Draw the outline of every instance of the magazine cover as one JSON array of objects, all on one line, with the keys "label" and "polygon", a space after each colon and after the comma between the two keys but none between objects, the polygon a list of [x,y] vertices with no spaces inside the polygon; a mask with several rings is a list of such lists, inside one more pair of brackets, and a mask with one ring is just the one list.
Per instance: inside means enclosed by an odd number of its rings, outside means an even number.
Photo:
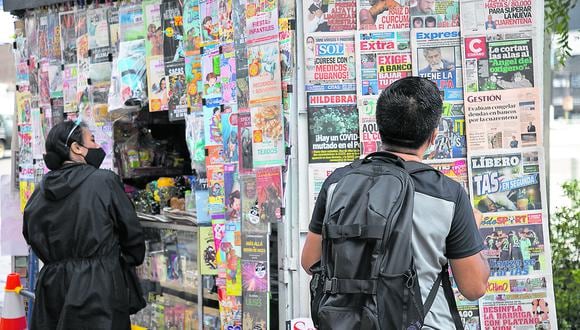
[{"label": "magazine cover", "polygon": [[540,92],[536,89],[527,89],[508,92],[496,91],[472,93],[466,93],[465,107],[467,124],[467,141],[470,151],[475,150],[508,149],[509,148],[530,147],[542,144],[543,130],[542,106],[539,100]]},{"label": "magazine cover", "polygon": [[108,22],[108,17],[107,19],[108,12],[107,8],[101,7],[103,8],[98,8],[87,10],[87,26],[89,45],[90,52],[96,52],[99,54],[89,55],[92,59],[91,63],[98,63],[108,61],[108,55],[110,52],[110,46]]},{"label": "magazine cover", "polygon": [[245,4],[241,3],[241,0],[233,0],[233,5],[235,9],[233,13],[234,31],[235,36],[234,41],[236,65],[236,77],[237,97],[237,101],[240,112],[249,112],[249,101],[248,56],[246,41],[246,15]]},{"label": "magazine cover", "polygon": [[236,94],[237,90],[236,83],[236,54],[234,48],[234,44],[233,43],[225,45],[222,45],[222,50],[220,58],[220,75],[222,95],[222,101],[224,104],[235,103],[237,99]]},{"label": "magazine cover", "polygon": [[356,57],[357,68],[356,72],[357,80],[357,96],[367,95],[371,96],[378,95],[393,82],[412,74],[412,67],[410,41],[410,35],[408,30],[406,31],[372,32],[360,32],[356,34],[356,44],[357,50]]},{"label": "magazine cover", "polygon": [[165,74],[165,64],[162,56],[147,57],[147,78],[149,102],[149,111],[154,112],[168,110],[169,93],[168,90],[168,78]]},{"label": "magazine cover", "polygon": [[[290,30],[289,20],[280,18],[280,34],[279,32],[280,39],[279,43],[280,51],[280,60],[282,81],[290,82],[292,80],[295,70],[296,61],[295,50],[295,32]],[[282,25],[286,28],[283,31]]]},{"label": "magazine cover", "polygon": [[413,29],[422,28],[428,28],[432,29],[437,28],[458,27],[460,22],[459,9],[459,0],[445,0],[443,1],[416,1],[416,4],[410,6],[410,14],[411,26]]},{"label": "magazine cover", "polygon": [[379,30],[402,29],[408,29],[410,25],[409,14],[409,0],[391,0],[387,1],[367,0],[357,0],[358,24],[358,30]]},{"label": "magazine cover", "polygon": [[60,30],[59,13],[55,11],[56,12],[49,12],[47,19],[47,40],[48,54],[48,58],[51,63],[61,63],[61,51]]},{"label": "magazine cover", "polygon": [[28,53],[30,58],[36,61],[40,59],[39,54],[38,34],[39,34],[38,27],[39,29],[39,15],[36,13],[31,13],[25,17],[25,29],[27,37]]},{"label": "magazine cover", "polygon": [[360,154],[359,131],[359,122],[356,97],[355,91],[337,91],[333,92],[311,92],[307,93],[307,101],[309,132],[309,163],[350,162],[358,158]]},{"label": "magazine cover", "polygon": [[242,263],[243,285],[243,292],[265,292],[269,291],[269,280],[268,247],[268,236],[261,234],[243,234],[242,239]]},{"label": "magazine cover", "polygon": [[219,0],[199,0],[200,8],[201,29],[202,41],[202,46],[204,47],[215,44],[219,43]]},{"label": "magazine cover", "polygon": [[238,154],[240,171],[242,173],[247,173],[252,171],[253,167],[253,134],[251,118],[251,113],[247,112],[240,112],[238,116],[238,140],[239,150]]},{"label": "magazine cover", "polygon": [[219,253],[220,255],[220,259],[225,261],[226,285],[226,292],[228,296],[242,296],[242,264],[241,257],[242,253],[241,244],[241,222],[237,221],[227,221],[225,225],[225,236],[221,244]]},{"label": "magazine cover", "polygon": [[256,174],[249,174],[245,175],[241,175],[240,180],[242,199],[241,198],[242,206],[242,229],[244,233],[268,233],[269,225],[265,218],[261,218],[258,203],[258,191],[256,178]]},{"label": "magazine cover", "polygon": [[268,329],[269,321],[269,293],[265,292],[248,292],[244,291],[243,296],[243,329]]},{"label": "magazine cover", "polygon": [[534,60],[532,31],[525,31],[499,33],[486,36],[484,35],[466,36],[464,40],[465,80],[466,92],[472,92],[530,88],[536,86],[535,79],[537,75],[534,66],[539,65]]},{"label": "magazine cover", "polygon": [[279,222],[283,220],[283,209],[284,207],[283,202],[282,175],[280,167],[272,167],[260,168],[256,170],[256,182],[258,206],[260,216],[262,222]]},{"label": "magazine cover", "polygon": [[242,326],[242,296],[229,296],[225,289],[219,289],[218,292],[221,325],[226,329],[235,329]]},{"label": "magazine cover", "polygon": [[239,159],[238,152],[239,152],[238,137],[238,119],[239,115],[236,113],[228,113],[224,112],[221,116],[222,126],[222,135],[223,145],[224,159],[226,163],[237,163]]},{"label": "magazine cover", "polygon": [[203,260],[201,263],[201,275],[217,275],[216,252],[213,235],[213,231],[211,226],[199,226],[199,235],[200,239],[199,244],[199,253],[203,256]]},{"label": "magazine cover", "polygon": [[[76,32],[75,15],[74,11],[68,11],[66,12],[60,13],[60,30],[61,52],[61,59],[63,64],[77,64],[76,36]],[[35,34],[28,36],[29,46],[32,39],[30,38],[35,36]]]},{"label": "magazine cover", "polygon": [[512,150],[506,149],[490,152],[472,152],[469,158],[470,191],[473,207],[478,208],[483,214],[510,211],[542,210],[545,197],[544,192],[545,187],[541,187],[541,175],[543,171],[542,154],[541,150],[534,148]]},{"label": "magazine cover", "polygon": [[461,88],[463,84],[462,81],[462,68],[460,40],[460,33],[459,28],[440,28],[435,30],[425,29],[415,29],[411,31],[412,43],[415,46],[413,54],[413,75],[428,78],[437,84],[440,90],[452,88]]},{"label": "magazine cover", "polygon": [[207,168],[208,183],[209,195],[208,206],[210,215],[221,215],[222,219],[225,211],[225,202],[224,179],[224,164],[220,165],[208,165]]},{"label": "magazine cover", "polygon": [[353,32],[340,32],[342,33],[322,34],[312,34],[306,35],[305,64],[305,74],[306,84],[352,84],[356,83],[355,47],[355,40]]},{"label": "magazine cover", "polygon": [[50,98],[61,98],[63,95],[63,72],[60,65],[53,64],[55,65],[48,65],[48,70],[49,88]]},{"label": "magazine cover", "polygon": [[303,5],[304,33],[324,32],[333,32],[352,31],[356,30],[356,0],[304,0]]},{"label": "magazine cover", "polygon": [[203,83],[203,98],[213,103],[217,104],[222,103],[221,76],[221,61],[218,47],[210,47],[212,48],[205,49],[201,59]]},{"label": "magazine cover", "polygon": [[168,100],[169,120],[172,121],[183,120],[187,112],[187,97],[185,77],[185,62],[182,60],[174,62],[165,63],[165,72],[169,83],[168,90]]},{"label": "magazine cover", "polygon": [[249,102],[250,106],[270,102],[281,102],[281,78],[279,46],[278,42],[271,42],[269,43],[261,44],[248,47],[248,57],[249,89]]},{"label": "magazine cover", "polygon": [[241,198],[239,177],[239,173],[237,169],[237,164],[224,164],[224,170],[225,198],[226,208],[225,219],[229,222],[233,221],[240,222],[241,218]]},{"label": "magazine cover", "polygon": [[164,36],[163,45],[163,50],[165,63],[175,62],[184,60],[185,53],[184,52],[184,35],[183,30],[182,7],[178,1],[163,1],[161,5],[161,17]]},{"label": "magazine cover", "polygon": [[199,55],[202,44],[200,9],[200,0],[185,0],[183,4],[183,30],[185,34],[184,51],[186,56],[190,56]]},{"label": "magazine cover", "polygon": [[135,41],[123,42],[120,43],[120,49],[119,58],[117,64],[117,69],[120,75],[120,81],[111,81],[111,85],[120,84],[121,97],[122,103],[131,98],[143,99],[147,98],[146,89],[147,91],[146,78],[145,47],[144,39],[140,39]]},{"label": "magazine cover", "polygon": [[185,61],[185,73],[187,88],[187,97],[188,105],[192,112],[201,112],[203,105],[203,96],[204,86],[203,82],[202,75],[201,55],[193,55],[191,56],[186,56]]},{"label": "magazine cover", "polygon": [[535,5],[528,1],[510,0],[503,1],[487,0],[469,0],[467,1],[460,1],[461,25],[463,31],[469,31],[480,32],[504,29],[515,29],[525,27],[531,27],[536,24],[538,19]]},{"label": "magazine cover", "polygon": [[204,117],[205,125],[204,129],[205,135],[205,142],[206,146],[218,145],[223,146],[222,125],[222,121],[221,117],[222,115],[221,106],[217,105],[207,105],[203,107],[204,111]]},{"label": "magazine cover", "polygon": [[108,10],[107,16],[109,28],[109,42],[113,56],[115,57],[118,55],[120,39],[120,33],[119,12],[119,8],[116,6],[111,6]]},{"label": "magazine cover", "polygon": [[37,38],[38,42],[39,54],[39,60],[44,60],[42,59],[48,60],[49,56],[48,32],[49,28],[48,23],[48,15],[44,14],[40,14],[38,18],[39,21],[38,26],[38,34]]},{"label": "magazine cover", "polygon": [[[252,139],[253,165],[254,168],[269,166],[280,166],[284,165],[285,157],[283,122],[283,118],[281,108],[279,104],[264,106],[258,106],[251,108]],[[245,142],[242,139],[242,144]]]},{"label": "magazine cover", "polygon": [[136,5],[128,4],[120,6],[119,11],[119,28],[120,34],[119,38],[120,42],[124,42],[138,40],[143,39],[146,37],[144,25],[143,12],[143,7],[140,5]]},{"label": "magazine cover", "polygon": [[153,0],[143,1],[144,25],[146,28],[146,38],[145,45],[147,57],[152,57],[163,56],[164,35],[164,31],[162,27],[161,14],[161,10],[159,1]]},{"label": "magazine cover", "polygon": [[233,11],[233,7],[232,0],[219,0],[219,22],[220,20],[219,31],[220,41],[223,43],[229,43],[233,42],[234,34],[233,18],[232,15]]},{"label": "magazine cover", "polygon": [[64,112],[72,112],[77,111],[77,82],[78,68],[76,64],[69,64],[64,67],[63,76],[63,94],[64,108]]}]

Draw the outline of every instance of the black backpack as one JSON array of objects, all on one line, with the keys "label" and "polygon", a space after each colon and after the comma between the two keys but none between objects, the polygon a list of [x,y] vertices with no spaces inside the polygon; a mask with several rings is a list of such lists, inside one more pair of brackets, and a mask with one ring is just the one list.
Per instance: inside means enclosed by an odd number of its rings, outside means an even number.
[{"label": "black backpack", "polygon": [[366,330],[381,329],[420,329],[442,283],[456,328],[463,329],[455,303],[446,265],[437,278],[424,305],[422,301],[418,278],[415,267],[412,245],[414,186],[410,174],[433,169],[427,166],[409,173],[404,168],[402,160],[393,154],[381,152],[372,154],[351,164],[352,168],[335,184],[328,186],[326,208],[322,229],[322,252],[321,261],[312,267],[313,277],[311,281],[311,312],[314,323],[319,329],[346,330],[362,329]]}]

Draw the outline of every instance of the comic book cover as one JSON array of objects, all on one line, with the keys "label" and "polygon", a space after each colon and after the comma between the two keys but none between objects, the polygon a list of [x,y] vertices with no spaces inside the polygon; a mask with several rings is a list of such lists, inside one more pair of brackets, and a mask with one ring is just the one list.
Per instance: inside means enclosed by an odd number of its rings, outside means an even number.
[{"label": "comic book cover", "polygon": [[48,72],[49,88],[50,98],[61,98],[63,95],[63,73],[60,65],[54,65],[50,64],[52,65],[48,65]]},{"label": "comic book cover", "polygon": [[370,95],[378,95],[393,82],[412,74],[412,67],[410,41],[410,36],[409,31],[400,31],[378,32],[361,32],[356,34],[356,38],[357,54],[356,58],[357,68],[356,72],[358,84],[357,85],[357,96]]},{"label": "comic book cover", "polygon": [[236,54],[234,48],[234,44],[233,43],[225,45],[222,45],[222,51],[220,57],[220,76],[222,95],[222,101],[224,104],[235,103],[237,99],[236,94],[237,90],[236,83]]},{"label": "comic book cover", "polygon": [[409,0],[391,0],[387,1],[367,0],[357,0],[357,6],[358,30],[379,30],[402,29],[408,29],[410,26]]},{"label": "comic book cover", "polygon": [[122,102],[124,102],[130,98],[145,99],[147,98],[145,51],[145,46],[144,39],[137,40],[120,43],[120,47],[119,58],[117,62],[117,68],[120,80],[116,82],[112,80],[111,85],[119,84],[121,93],[120,94]]},{"label": "comic book cover", "polygon": [[238,118],[238,141],[239,149],[238,153],[240,172],[245,173],[251,172],[253,168],[253,132],[251,118],[251,113],[244,112],[240,112]]},{"label": "comic book cover", "polygon": [[48,58],[51,63],[61,63],[61,53],[60,28],[59,16],[58,12],[49,12],[47,19],[47,40],[48,54]]},{"label": "comic book cover", "polygon": [[171,0],[162,2],[161,7],[161,20],[164,37],[163,42],[163,51],[165,63],[176,62],[183,62],[184,58],[184,35],[183,30],[182,7],[178,1]]},{"label": "comic book cover", "polygon": [[523,31],[499,33],[488,35],[475,35],[464,38],[465,84],[466,92],[492,91],[530,88],[538,85],[536,80],[537,76],[535,68],[538,64],[534,62],[533,43],[533,31]]},{"label": "comic book cover", "polygon": [[147,57],[152,57],[163,56],[164,32],[162,26],[161,15],[160,2],[155,0],[151,0],[143,2],[144,24],[146,31],[146,38],[145,45]]},{"label": "comic book cover", "polygon": [[233,11],[234,33],[235,37],[234,40],[234,44],[236,56],[236,79],[237,101],[240,112],[249,112],[249,90],[248,55],[246,41],[246,21],[245,6],[240,1],[242,0],[233,0],[233,6],[237,9]]},{"label": "comic book cover", "polygon": [[335,32],[352,31],[356,30],[356,0],[303,0],[304,33],[325,32]]},{"label": "comic book cover", "polygon": [[355,40],[353,32],[343,32],[341,33],[306,35],[305,63],[305,74],[306,84],[312,85],[317,84],[352,84],[356,83],[355,47]]},{"label": "comic book cover", "polygon": [[183,6],[183,30],[185,34],[184,51],[186,57],[190,56],[199,55],[202,44],[200,9],[200,0],[185,0]]},{"label": "comic book cover", "polygon": [[32,13],[25,17],[25,27],[28,49],[28,53],[30,58],[36,61],[40,59],[39,54],[39,49],[38,38],[39,30],[38,32],[39,25],[38,14]]},{"label": "comic book cover", "polygon": [[129,4],[120,6],[118,13],[119,13],[119,32],[120,30],[119,41],[124,42],[138,40],[146,38],[143,16],[143,9],[142,5],[133,5]]},{"label": "comic book cover", "polygon": [[242,292],[242,280],[241,257],[242,253],[241,244],[241,223],[238,221],[227,221],[225,225],[225,235],[220,247],[219,252],[220,258],[225,265],[225,275],[226,292],[228,296],[241,296]]},{"label": "comic book cover", "polygon": [[529,1],[509,0],[505,1],[485,0],[460,1],[461,24],[462,30],[466,32],[471,31],[480,32],[504,29],[512,29],[530,27],[534,26],[538,21],[536,6]]},{"label": "comic book cover", "polygon": [[48,32],[49,27],[48,26],[48,15],[41,14],[38,18],[38,34],[37,38],[38,42],[39,54],[39,60],[44,59],[48,59],[49,55]]},{"label": "comic book cover", "polygon": [[550,279],[546,277],[529,277],[518,279],[492,279],[488,285],[487,294],[479,300],[480,304],[479,314],[484,329],[507,329],[511,330],[526,329],[551,329],[556,328],[556,316],[555,303],[553,295],[553,285]]},{"label": "comic book cover", "polygon": [[234,221],[239,222],[241,218],[241,198],[239,177],[239,173],[237,170],[237,164],[224,164],[224,182],[225,186],[224,189],[226,208],[225,218],[227,222]]},{"label": "comic book cover", "polygon": [[[28,60],[29,58],[27,41],[27,37],[25,29],[25,20],[18,19],[13,22],[14,30],[14,41],[13,45],[14,53],[14,59],[16,63],[24,62]],[[60,56],[57,61],[60,62]],[[60,44],[57,45],[60,47]]]},{"label": "comic book cover", "polygon": [[219,23],[218,19],[219,15],[219,0],[199,0],[200,10],[201,28],[202,42],[203,47],[210,45],[216,44],[219,40]]},{"label": "comic book cover", "polygon": [[268,236],[264,234],[252,234],[244,233],[242,236],[242,262],[243,288],[244,292],[265,292],[269,291],[268,252]]},{"label": "comic book cover", "polygon": [[[62,64],[77,64],[76,36],[76,32],[75,15],[74,11],[69,11],[58,14],[60,15],[60,33]],[[30,43],[30,37],[29,39],[29,45]]]},{"label": "comic book cover", "polygon": [[201,55],[193,55],[191,56],[186,56],[185,61],[185,75],[187,87],[187,101],[191,111],[194,112],[199,112],[203,111],[203,96],[204,86],[203,82],[202,75]]},{"label": "comic book cover", "polygon": [[219,34],[221,43],[229,43],[233,42],[234,34],[234,27],[232,18],[233,8],[232,0],[219,0]]},{"label": "comic book cover", "polygon": [[283,220],[283,199],[282,176],[280,167],[274,167],[260,168],[256,170],[256,182],[258,206],[260,216],[262,222],[278,222]]},{"label": "comic book cover", "polygon": [[418,1],[413,5],[410,6],[410,16],[411,26],[413,29],[422,28],[431,28],[429,29],[437,28],[458,27],[460,22],[459,5],[459,0],[438,0],[436,1]]},{"label": "comic book cover", "polygon": [[[252,14],[248,9],[252,5],[248,5],[246,12],[246,42],[248,46],[253,45],[273,42],[278,40],[279,27],[278,24],[278,12],[273,10],[268,12],[267,10],[261,11],[259,10]],[[270,2],[271,4],[275,4],[277,2]]]},{"label": "comic book cover", "polygon": [[54,126],[65,120],[64,107],[64,103],[62,98],[57,98],[59,99],[51,99],[48,108],[52,109],[51,110],[51,116],[50,121],[53,127]]},{"label": "comic book cover", "polygon": [[109,28],[109,42],[113,56],[115,57],[118,55],[120,42],[120,31],[119,12],[119,8],[116,6],[111,6],[108,10],[107,16]]},{"label": "comic book cover", "polygon": [[206,146],[206,166],[213,165],[225,165],[225,160],[224,156],[223,145],[209,145],[211,146]]},{"label": "comic book cover", "polygon": [[66,65],[63,73],[63,90],[64,112],[72,112],[77,111],[77,82],[78,68],[76,64],[70,64]]},{"label": "comic book cover", "polygon": [[203,255],[203,261],[201,261],[201,275],[217,275],[217,265],[215,260],[216,256],[216,252],[215,245],[213,237],[213,231],[211,226],[206,226],[202,227],[199,227],[199,253]]},{"label": "comic book cover", "polygon": [[204,80],[203,98],[213,103],[217,104],[222,103],[221,76],[221,59],[218,47],[205,49],[201,59],[202,71],[202,77]]},{"label": "comic book cover", "polygon": [[182,60],[174,62],[165,63],[165,72],[169,83],[168,96],[168,100],[169,120],[172,121],[183,120],[187,112],[187,98],[185,78],[185,62]]},{"label": "comic book cover", "polygon": [[222,124],[222,137],[223,143],[224,159],[226,163],[237,163],[239,159],[238,154],[239,150],[238,141],[238,113],[227,113],[223,112],[221,116]]},{"label": "comic book cover", "polygon": [[242,197],[241,201],[242,203],[242,229],[244,233],[268,233],[268,222],[261,218],[258,206],[258,200],[256,176],[254,173],[240,176],[240,182]]},{"label": "comic book cover", "polygon": [[169,98],[168,95],[167,80],[169,78],[165,76],[165,65],[162,56],[147,57],[147,80],[148,86],[149,108],[150,112],[163,111],[168,110],[168,102]]},{"label": "comic book cover", "polygon": [[208,183],[209,193],[208,206],[210,215],[224,215],[225,209],[225,202],[224,179],[224,164],[220,165],[208,165],[207,168]]},{"label": "comic book cover", "polygon": [[467,168],[467,164],[466,159],[454,159],[446,161],[434,160],[428,161],[430,160],[424,161],[432,167],[445,175],[461,184],[468,193],[469,189]]},{"label": "comic book cover", "polygon": [[23,62],[16,63],[16,84],[19,85],[29,85],[30,79],[30,74],[29,67],[27,63],[28,62],[23,61]]},{"label": "comic book cover", "polygon": [[222,219],[213,219],[211,220],[213,230],[216,253],[217,276],[215,279],[216,286],[220,289],[222,288],[225,289],[226,285],[226,260],[222,257],[222,253],[220,253],[222,242],[225,236],[225,221],[222,217]]},{"label": "comic book cover", "polygon": [[35,57],[30,57],[28,68],[28,73],[29,71],[28,79],[29,77],[28,83],[30,91],[33,95],[39,96],[39,80],[40,66],[38,61],[37,63],[37,58]]},{"label": "comic book cover", "polygon": [[350,162],[358,158],[360,154],[359,135],[359,121],[357,107],[356,95],[354,91],[338,91],[334,92],[311,92],[307,93],[307,102],[309,129],[309,163]]},{"label": "comic book cover", "polygon": [[221,325],[226,329],[234,329],[238,328],[242,326],[242,296],[231,296],[227,295],[225,288],[218,290],[218,298],[219,302],[220,314]]},{"label": "comic book cover", "polygon": [[470,194],[473,206],[479,209],[483,214],[511,211],[541,210],[545,201],[544,187],[541,186],[541,176],[543,172],[543,154],[540,149],[531,148],[511,150],[505,149],[496,151],[474,152],[469,156]]},{"label": "comic book cover", "polygon": [[204,117],[205,125],[204,129],[205,133],[205,142],[206,146],[217,145],[223,146],[223,144],[221,112],[221,107],[218,105],[207,105],[203,107],[204,111]]},{"label": "comic book cover", "polygon": [[451,88],[460,88],[463,86],[462,79],[462,68],[460,40],[460,33],[459,28],[440,28],[435,30],[425,29],[415,29],[411,31],[412,44],[415,46],[412,58],[413,60],[413,75],[427,78],[438,84],[438,89],[443,90]]},{"label": "comic book cover", "polygon": [[248,292],[244,291],[243,296],[243,329],[268,329],[269,323],[269,293],[265,292]]},{"label": "comic book cover", "polygon": [[253,168],[272,166],[280,166],[284,165],[285,157],[283,116],[279,103],[272,105],[251,107],[252,140],[253,162]]},{"label": "comic book cover", "polygon": [[542,107],[539,100],[540,92],[536,89],[524,89],[509,92],[495,91],[472,93],[466,93],[465,105],[467,132],[467,143],[470,150],[480,150],[503,149],[523,147],[530,147],[542,144],[543,126]]}]

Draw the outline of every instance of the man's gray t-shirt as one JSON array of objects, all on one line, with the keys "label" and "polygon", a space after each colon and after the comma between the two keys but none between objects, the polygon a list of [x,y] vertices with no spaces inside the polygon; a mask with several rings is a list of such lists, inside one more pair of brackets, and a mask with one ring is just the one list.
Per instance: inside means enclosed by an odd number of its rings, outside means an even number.
[{"label": "man's gray t-shirt", "polygon": [[[435,170],[424,170],[411,175],[415,185],[413,220],[413,248],[422,296],[424,302],[443,266],[448,263],[448,259],[458,259],[468,257],[479,253],[483,248],[483,241],[478,231],[471,206],[465,190],[456,182]],[[439,291],[427,317],[423,329],[455,329],[442,286]],[[350,165],[338,169],[324,182],[316,202],[309,228],[312,233],[321,234],[325,210],[327,191],[329,186],[335,183],[352,169]],[[416,162],[404,162],[406,170],[411,171],[431,168],[427,165]]]}]

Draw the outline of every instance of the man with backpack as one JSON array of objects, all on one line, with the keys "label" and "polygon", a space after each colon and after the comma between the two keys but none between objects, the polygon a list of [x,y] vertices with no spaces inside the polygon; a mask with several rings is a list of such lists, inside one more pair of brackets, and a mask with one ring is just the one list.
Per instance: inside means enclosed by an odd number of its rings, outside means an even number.
[{"label": "man with backpack", "polygon": [[435,141],[442,110],[442,100],[435,84],[425,78],[408,77],[395,82],[381,93],[377,102],[376,115],[383,151],[373,154],[335,171],[324,183],[317,199],[302,255],[302,267],[313,276],[311,283],[311,306],[312,318],[320,329],[463,329],[455,303],[447,268],[449,262],[457,288],[466,299],[475,300],[485,294],[489,275],[488,263],[480,253],[483,248],[483,240],[478,231],[481,214],[475,216],[467,195],[462,186],[422,162],[422,154]]}]

